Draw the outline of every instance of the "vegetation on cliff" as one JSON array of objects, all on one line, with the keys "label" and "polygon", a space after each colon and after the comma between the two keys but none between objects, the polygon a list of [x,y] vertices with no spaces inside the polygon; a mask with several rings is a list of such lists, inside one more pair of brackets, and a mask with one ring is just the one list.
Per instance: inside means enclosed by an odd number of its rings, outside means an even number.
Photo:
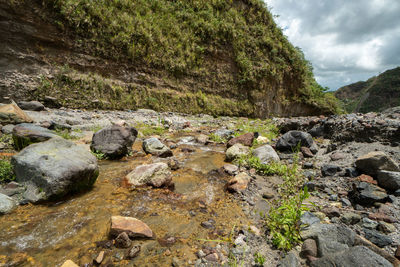
[{"label": "vegetation on cliff", "polygon": [[365,113],[373,111],[377,112],[382,111],[388,108],[398,106],[400,105],[400,67],[394,69],[388,70],[377,76],[371,78],[366,81],[362,81],[342,87],[335,92],[335,96],[343,101],[345,108],[347,112],[360,112]]}]

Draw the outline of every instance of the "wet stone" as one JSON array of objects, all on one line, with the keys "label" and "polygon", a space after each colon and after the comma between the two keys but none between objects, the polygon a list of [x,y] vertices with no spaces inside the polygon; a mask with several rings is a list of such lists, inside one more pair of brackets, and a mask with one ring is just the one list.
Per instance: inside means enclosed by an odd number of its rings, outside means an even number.
[{"label": "wet stone", "polygon": [[213,219],[209,219],[208,221],[201,222],[201,226],[207,229],[214,229],[215,227],[215,221]]},{"label": "wet stone", "polygon": [[133,246],[132,248],[128,250],[127,257],[128,259],[132,259],[138,256],[141,250],[141,247],[139,246]]},{"label": "wet stone", "polygon": [[139,237],[153,238],[153,233],[151,229],[143,222],[137,219],[132,217],[112,216],[111,219],[111,226],[110,235],[112,236],[116,236],[123,232],[126,232],[130,238]]},{"label": "wet stone", "polygon": [[125,232],[123,232],[119,234],[115,240],[115,246],[121,248],[127,248],[131,246],[132,242],[129,237],[127,233]]}]

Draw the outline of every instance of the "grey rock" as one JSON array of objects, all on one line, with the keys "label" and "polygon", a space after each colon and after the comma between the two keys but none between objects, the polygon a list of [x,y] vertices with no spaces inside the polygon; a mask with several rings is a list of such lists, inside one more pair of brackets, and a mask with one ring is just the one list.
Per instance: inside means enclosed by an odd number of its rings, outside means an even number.
[{"label": "grey rock", "polygon": [[160,157],[169,157],[173,155],[172,151],[164,144],[158,139],[153,137],[151,138],[149,138],[143,141],[143,150],[147,153],[145,154],[149,154]]},{"label": "grey rock", "polygon": [[301,217],[300,219],[300,223],[301,225],[310,226],[317,223],[320,223],[320,219],[317,216],[310,212],[306,211]]},{"label": "grey rock", "polygon": [[326,256],[311,262],[311,267],[349,267],[353,266],[362,267],[389,267],[393,266],[389,261],[372,251],[366,247],[362,246],[355,246],[343,251]]},{"label": "grey rock", "polygon": [[34,124],[27,123],[23,123],[18,125],[13,128],[13,135],[14,145],[17,150],[21,150],[31,144],[46,141],[52,138],[61,138],[53,132],[45,128],[38,126]]},{"label": "grey rock", "polygon": [[149,185],[155,187],[169,187],[173,185],[172,180],[171,173],[167,164],[160,162],[158,163],[142,165],[137,167],[131,172],[127,175],[125,179],[128,185],[137,186]]},{"label": "grey rock", "polygon": [[233,160],[245,155],[249,154],[250,150],[249,147],[245,146],[241,144],[235,144],[226,150],[226,160],[229,161],[233,161]]},{"label": "grey rock", "polygon": [[377,186],[364,182],[360,182],[355,188],[351,191],[349,196],[357,203],[363,205],[371,205],[375,203],[376,202],[385,202],[388,196],[385,191]]},{"label": "grey rock", "polygon": [[94,133],[90,147],[93,152],[98,152],[103,153],[106,157],[114,159],[115,158],[120,158],[128,154],[131,150],[133,144],[136,138],[138,133],[136,129],[132,127],[124,127],[116,125],[113,125],[102,129]]},{"label": "grey rock", "polygon": [[358,158],[355,163],[356,167],[364,173],[370,175],[374,177],[378,174],[378,172],[383,170],[399,172],[400,171],[399,166],[394,162],[395,161],[383,152],[379,151],[374,151],[376,152],[371,152]]},{"label": "grey rock", "polygon": [[291,251],[278,263],[278,266],[283,267],[300,267],[301,265],[300,261],[296,254],[295,253]]},{"label": "grey rock", "polygon": [[372,230],[377,228],[378,224],[379,223],[375,221],[365,217],[362,220],[362,227],[367,229],[371,229]]},{"label": "grey rock", "polygon": [[359,176],[359,173],[356,168],[350,167],[349,167],[345,169],[345,176],[353,178]]},{"label": "grey rock", "polygon": [[92,154],[83,147],[61,138],[54,138],[45,142],[31,145],[13,157],[11,161],[13,165],[16,176],[16,181],[27,186],[27,191],[25,194],[31,202],[37,202],[43,200],[57,199],[67,194],[82,191],[91,188],[98,176],[99,172],[97,160]]},{"label": "grey rock", "polygon": [[330,241],[339,243],[344,244],[350,247],[354,245],[356,233],[349,228],[343,225],[331,224],[312,224],[307,230],[301,231],[301,236],[303,240],[311,238],[318,241],[320,239],[330,240]]},{"label": "grey rock", "polygon": [[265,163],[272,161],[279,161],[280,159],[278,155],[274,149],[269,145],[264,145],[260,147],[257,147],[259,148],[253,150],[252,153],[254,156],[260,159],[260,162]]},{"label": "grey rock", "polygon": [[336,165],[329,164],[325,164],[321,166],[321,172],[323,176],[333,176],[341,169]]},{"label": "grey rock", "polygon": [[217,129],[213,134],[223,139],[227,139],[234,134],[234,131],[226,129]]},{"label": "grey rock", "polygon": [[378,172],[377,178],[379,186],[387,190],[391,191],[395,191],[399,189],[400,189],[400,172],[387,171],[383,171],[383,170]]},{"label": "grey rock", "polygon": [[384,233],[389,234],[397,231],[396,227],[394,225],[383,221],[380,221],[378,227],[377,227],[379,231],[383,232]]},{"label": "grey rock", "polygon": [[14,200],[8,196],[0,193],[0,215],[10,213],[16,206],[16,204]]},{"label": "grey rock", "polygon": [[25,110],[36,111],[41,111],[45,109],[45,106],[41,103],[37,101],[20,101],[19,103],[18,101],[18,105],[21,109]]},{"label": "grey rock", "polygon": [[341,203],[345,206],[351,207],[352,205],[350,201],[346,198],[341,198]]},{"label": "grey rock", "polygon": [[276,149],[280,151],[294,151],[298,146],[299,143],[301,148],[301,146],[302,146],[310,148],[313,153],[317,153],[317,149],[311,135],[305,132],[299,131],[290,131],[286,133],[278,140],[278,141],[276,145]]},{"label": "grey rock", "polygon": [[382,234],[377,231],[374,230],[364,229],[365,237],[367,239],[379,247],[383,247],[392,244],[392,239],[386,235]]},{"label": "grey rock", "polygon": [[239,167],[235,165],[231,164],[224,164],[223,169],[223,171],[232,176],[237,174],[239,170]]},{"label": "grey rock", "polygon": [[337,241],[333,239],[323,237],[322,235],[319,235],[317,239],[318,249],[318,256],[323,257],[333,253],[336,253],[348,249],[349,247],[348,245]]},{"label": "grey rock", "polygon": [[344,212],[341,217],[341,221],[345,224],[350,225],[358,223],[361,220],[361,216],[359,214],[351,212]]},{"label": "grey rock", "polygon": [[12,134],[13,130],[15,126],[16,125],[10,124],[8,124],[4,126],[1,129],[1,131],[5,134]]}]

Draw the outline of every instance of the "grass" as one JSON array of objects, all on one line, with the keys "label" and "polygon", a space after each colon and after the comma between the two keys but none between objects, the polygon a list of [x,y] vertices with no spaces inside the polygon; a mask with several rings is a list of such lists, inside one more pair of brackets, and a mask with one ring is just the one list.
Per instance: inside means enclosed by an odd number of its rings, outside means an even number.
[{"label": "grass", "polygon": [[249,168],[254,168],[257,172],[258,173],[262,175],[278,175],[282,176],[287,174],[288,173],[290,168],[286,165],[280,162],[275,162],[273,161],[267,164],[265,164],[261,163],[259,158],[252,156],[250,151],[250,153],[248,154],[240,157],[233,162],[237,165],[242,166]]},{"label": "grass", "polygon": [[258,252],[254,254],[254,260],[256,264],[256,265],[263,266],[264,266],[264,264],[266,260],[265,256],[264,256]]},{"label": "grass", "polygon": [[212,132],[209,136],[209,140],[217,143],[226,143],[228,140],[220,136],[213,133]]},{"label": "grass", "polygon": [[7,159],[0,159],[0,182],[5,183],[5,182],[9,182],[15,180],[15,175],[13,171],[13,168],[10,161]]},{"label": "grass", "polygon": [[0,143],[4,143],[5,144],[9,147],[12,147],[14,143],[13,141],[12,134],[4,134],[0,136]]},{"label": "grass", "polygon": [[237,136],[250,132],[258,132],[260,136],[266,137],[270,140],[271,140],[277,137],[279,133],[279,131],[277,127],[271,120],[249,119],[245,120],[241,119],[239,119],[235,126],[235,131],[234,135]]},{"label": "grass", "polygon": [[70,140],[74,140],[79,139],[79,137],[71,135],[70,131],[66,129],[62,130],[60,129],[56,129],[55,132],[56,134],[65,139]]},{"label": "grass", "polygon": [[143,123],[139,122],[134,125],[134,126],[139,132],[143,134],[143,136],[160,135],[162,135],[168,131],[169,130],[162,126],[158,126],[150,125]]},{"label": "grass", "polygon": [[107,158],[105,154],[98,151],[91,151],[91,152],[98,160],[102,160]]}]

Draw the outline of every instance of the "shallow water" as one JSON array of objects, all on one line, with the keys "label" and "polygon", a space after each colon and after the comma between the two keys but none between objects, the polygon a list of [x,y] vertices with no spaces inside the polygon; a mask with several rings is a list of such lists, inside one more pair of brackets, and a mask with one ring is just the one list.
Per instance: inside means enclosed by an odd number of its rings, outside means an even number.
[{"label": "shallow water", "polygon": [[[100,175],[91,191],[70,198],[62,202],[45,205],[28,205],[18,207],[13,213],[0,217],[0,266],[8,261],[20,262],[20,266],[60,266],[65,260],[70,259],[81,265],[90,263],[102,249],[106,252],[106,260],[118,261],[120,266],[170,266],[172,259],[177,258],[186,265],[190,259],[193,263],[196,259],[195,253],[205,242],[198,239],[216,239],[217,235],[228,235],[234,225],[246,225],[247,221],[238,202],[223,190],[228,178],[212,171],[223,166],[224,154],[220,152],[224,148],[216,147],[203,147],[183,142],[174,152],[178,160],[185,163],[182,168],[173,172],[174,190],[143,188],[132,190],[120,186],[124,176],[138,165],[163,160],[151,156],[133,157],[119,161],[100,161]],[[96,242],[108,239],[110,220],[111,215],[133,216],[147,223],[156,235],[155,240],[135,240],[134,244],[141,245],[142,249],[138,257],[131,261],[122,260],[125,250],[115,248],[110,250],[96,246]],[[201,227],[200,223],[209,219],[215,220],[216,230],[209,230]],[[191,153],[181,152],[181,148],[191,146],[196,151]],[[166,242],[167,237],[173,237],[173,242]],[[136,143],[134,148],[140,150],[140,144]]]}]

